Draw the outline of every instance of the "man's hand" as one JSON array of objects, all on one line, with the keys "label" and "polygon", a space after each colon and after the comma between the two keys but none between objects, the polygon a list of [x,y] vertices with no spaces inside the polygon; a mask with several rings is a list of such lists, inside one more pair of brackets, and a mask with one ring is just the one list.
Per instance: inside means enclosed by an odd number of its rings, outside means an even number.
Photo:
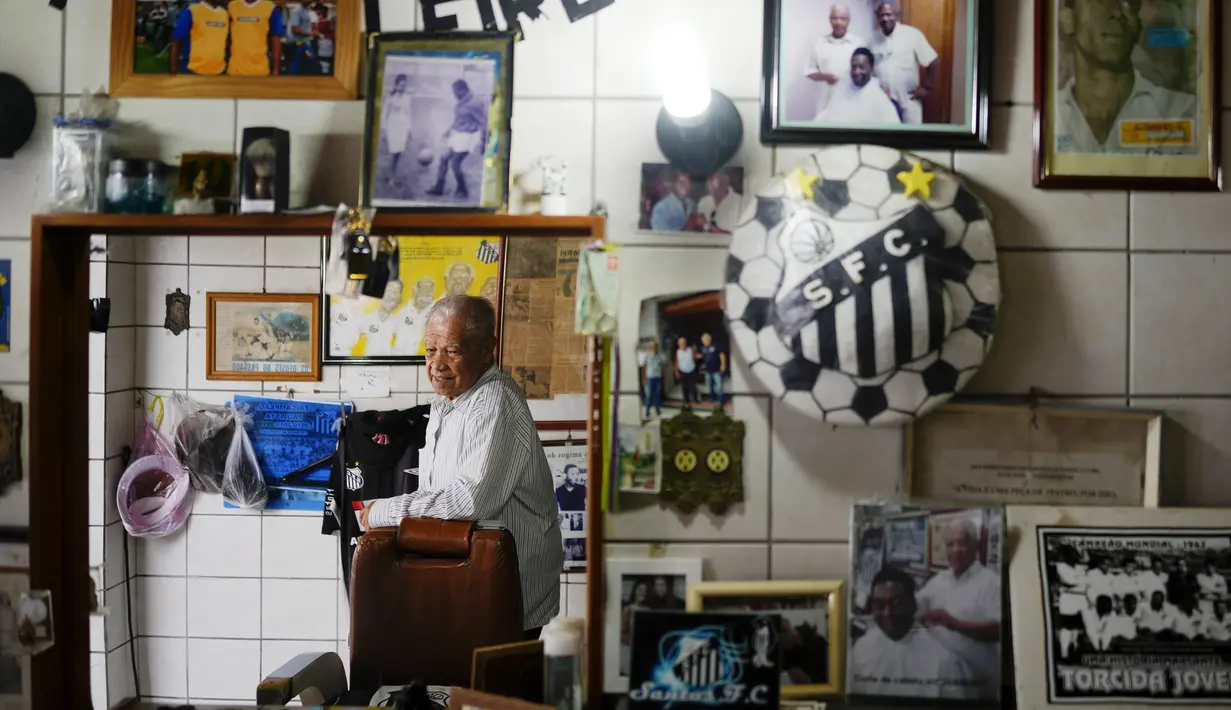
[{"label": "man's hand", "polygon": [[931,87],[924,85],[920,85],[910,92],[910,96],[915,99],[921,101],[926,98],[931,94]]},{"label": "man's hand", "polygon": [[835,85],[839,81],[839,77],[835,74],[823,72],[819,73],[820,80],[831,85]]},{"label": "man's hand", "polygon": [[364,506],[360,513],[360,523],[364,531],[366,532],[370,529],[369,522],[369,515],[372,507],[376,501],[371,501]]},{"label": "man's hand", "polygon": [[953,628],[956,620],[945,610],[941,609],[933,609],[926,612],[923,616],[923,623],[927,626],[931,627],[936,626],[947,628]]}]

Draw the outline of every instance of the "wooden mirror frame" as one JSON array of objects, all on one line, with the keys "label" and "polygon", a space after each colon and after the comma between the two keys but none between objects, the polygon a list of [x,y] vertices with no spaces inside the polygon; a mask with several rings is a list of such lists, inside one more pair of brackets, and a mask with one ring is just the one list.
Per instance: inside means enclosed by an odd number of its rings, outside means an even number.
[{"label": "wooden mirror frame", "polygon": [[[89,273],[91,236],[280,236],[329,235],[332,215],[248,215],[235,216],[83,215],[36,215],[32,220],[31,245],[29,417],[29,481],[31,588],[51,591],[56,628],[55,645],[32,659],[32,699],[34,708],[86,708],[91,706],[89,615],[91,598],[88,545],[88,391],[90,307]],[[380,214],[374,219],[373,234],[456,236],[544,236],[604,239],[606,222],[598,216],[556,217],[479,214]],[[603,519],[601,485],[588,486],[586,675],[591,708],[602,707]],[[602,422],[601,347],[591,338],[588,379],[587,443],[591,467],[602,461],[601,428]]]}]

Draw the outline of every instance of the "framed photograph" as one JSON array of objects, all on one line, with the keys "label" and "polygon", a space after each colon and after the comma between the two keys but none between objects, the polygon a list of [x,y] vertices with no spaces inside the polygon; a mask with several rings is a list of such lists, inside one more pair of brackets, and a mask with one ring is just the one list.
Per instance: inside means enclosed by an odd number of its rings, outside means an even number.
[{"label": "framed photograph", "polygon": [[1225,707],[1231,699],[1231,617],[1228,613],[1228,576],[1231,572],[1231,511],[1208,509],[1128,509],[1077,507],[1012,506],[1007,509],[1007,527],[1017,543],[1010,565],[1014,657],[1035,661],[1015,664],[1015,681],[1019,707],[1044,708],[1074,706],[1104,710],[1141,705],[1181,705],[1187,707]]},{"label": "framed photograph", "polygon": [[657,494],[661,492],[663,471],[661,426],[659,420],[641,424],[621,423],[618,429],[618,488],[621,492],[649,494]]},{"label": "framed photograph", "polygon": [[382,210],[412,210],[499,211],[507,207],[511,127],[514,36],[506,33],[387,33],[372,36],[362,177],[362,202]]},{"label": "framed photograph", "polygon": [[[552,474],[558,508],[558,520],[565,552],[564,571],[583,571],[586,566],[585,561],[587,494],[588,452],[585,440],[546,440],[542,443]],[[585,431],[585,422],[574,422],[575,430]]]},{"label": "framed photograph", "polygon": [[905,490],[913,501],[928,500],[987,505],[1017,504],[1158,507],[1163,423],[1162,412],[1111,408],[976,404],[946,404],[908,426]]},{"label": "framed photograph", "polygon": [[686,607],[685,598],[689,584],[700,583],[702,576],[702,560],[698,558],[676,558],[630,559],[607,559],[604,572],[605,594],[603,663],[604,693],[626,693],[629,689],[628,682],[632,658],[632,626],[634,614],[638,611],[650,610],[663,611],[684,611]]},{"label": "framed photograph", "polygon": [[[29,653],[16,652],[19,645],[17,638],[18,618],[22,594],[29,591],[28,551],[6,550],[0,562],[0,710],[29,710],[32,706],[32,693],[30,659]],[[18,542],[9,543],[5,537],[5,547],[22,545]]]},{"label": "framed photograph", "polygon": [[978,149],[988,147],[988,101],[994,0],[863,0],[854,3],[830,0],[765,0],[761,138],[765,144],[871,143],[909,149]]},{"label": "framed photograph", "polygon": [[644,163],[641,170],[641,210],[638,228],[646,231],[730,234],[734,232],[743,211],[745,189],[743,168],[735,166],[724,167],[708,175],[695,175],[663,163]]},{"label": "framed photograph", "polygon": [[[328,364],[420,364],[424,362],[423,332],[429,310],[442,296],[466,294],[485,298],[495,305],[498,323],[501,318],[500,286],[503,276],[503,239],[496,237],[472,237],[398,236],[379,238],[395,240],[394,257],[380,298],[358,295],[355,299],[325,294],[322,287],[323,363]],[[323,265],[328,265],[329,240],[323,240]]]},{"label": "framed photograph", "polygon": [[1035,186],[1042,188],[1145,190],[1218,190],[1220,174],[1221,89],[1220,4],[1217,0],[1129,0],[1120,4],[1094,0],[1035,0]]},{"label": "framed photograph", "polygon": [[358,75],[361,47],[360,0],[112,0],[110,94],[117,97],[226,98],[349,100],[358,96]]},{"label": "framed photograph", "polygon": [[207,331],[206,378],[210,380],[320,381],[320,298],[314,294],[209,293],[207,297]]},{"label": "framed photograph", "polygon": [[687,609],[692,612],[772,613],[782,618],[778,638],[782,654],[781,675],[781,692],[783,698],[799,698],[840,693],[843,679],[841,661],[845,647],[843,640],[845,616],[842,610],[843,581],[797,581],[776,580],[752,582],[701,582],[688,586]]},{"label": "framed photograph", "polygon": [[544,671],[544,643],[540,640],[535,640],[475,648],[473,652],[470,688],[476,691],[521,698],[542,699]]},{"label": "framed photograph", "polygon": [[[852,568],[848,619],[849,650],[846,659],[846,694],[865,697],[902,697],[952,701],[998,701],[1001,681],[1002,591],[1000,508],[930,508],[881,504],[858,504],[853,507]],[[921,546],[928,559],[925,565],[918,564]]]},{"label": "framed photograph", "polygon": [[674,416],[689,407],[697,411],[713,411],[720,408],[728,415],[732,414],[731,390],[731,340],[727,330],[720,291],[704,291],[651,297],[641,301],[636,358],[643,421],[656,421]]}]

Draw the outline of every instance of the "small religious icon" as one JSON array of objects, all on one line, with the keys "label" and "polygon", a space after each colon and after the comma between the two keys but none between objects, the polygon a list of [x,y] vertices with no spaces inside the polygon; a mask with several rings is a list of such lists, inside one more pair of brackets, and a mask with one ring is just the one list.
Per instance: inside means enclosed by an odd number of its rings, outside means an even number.
[{"label": "small religious icon", "polygon": [[183,293],[181,289],[176,288],[175,292],[166,295],[166,313],[164,327],[174,335],[178,335],[189,328],[190,298],[188,294]]}]

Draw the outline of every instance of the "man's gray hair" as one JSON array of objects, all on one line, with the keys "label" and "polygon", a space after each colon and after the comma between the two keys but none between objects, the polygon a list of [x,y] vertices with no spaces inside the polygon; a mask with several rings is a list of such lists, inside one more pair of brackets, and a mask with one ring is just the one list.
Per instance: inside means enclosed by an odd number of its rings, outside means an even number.
[{"label": "man's gray hair", "polygon": [[851,13],[849,6],[845,2],[835,3],[831,8],[830,15],[831,17],[840,12],[845,13],[849,17]]},{"label": "man's gray hair", "polygon": [[966,517],[958,517],[948,523],[945,528],[946,533],[950,530],[956,530],[962,533],[971,542],[976,544],[979,540],[979,535],[977,526],[972,520]]},{"label": "man's gray hair", "polygon": [[427,318],[428,322],[438,318],[446,320],[457,318],[464,318],[463,338],[469,342],[480,342],[490,339],[494,340],[496,336],[496,315],[492,304],[484,298],[466,295],[447,295],[438,300],[429,310]]}]

